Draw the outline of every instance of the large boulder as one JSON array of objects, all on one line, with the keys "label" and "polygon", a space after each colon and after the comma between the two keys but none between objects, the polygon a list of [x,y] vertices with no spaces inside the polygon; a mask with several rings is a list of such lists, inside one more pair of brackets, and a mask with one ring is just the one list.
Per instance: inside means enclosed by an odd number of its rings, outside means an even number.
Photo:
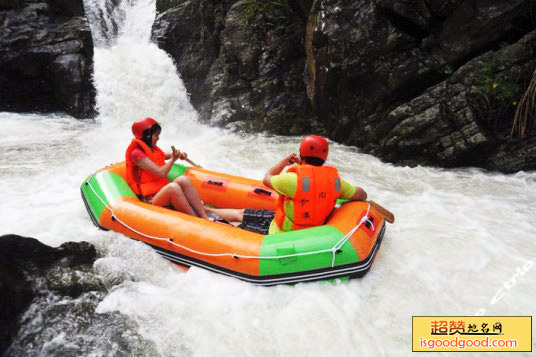
[{"label": "large boulder", "polygon": [[[529,0],[460,1],[417,1],[410,4],[402,1],[350,1],[329,0],[315,3],[311,11],[313,15],[312,54],[315,65],[308,84],[314,108],[329,136],[339,141],[358,146],[391,162],[413,165],[421,164],[448,167],[473,165],[506,172],[535,169],[536,163],[527,153],[535,150],[511,142],[510,134],[516,105],[529,83],[535,70],[534,21],[527,15],[535,4]],[[525,157],[507,165],[492,159],[504,151]]]},{"label": "large boulder", "polygon": [[[517,104],[527,89],[536,69],[533,31],[535,31],[534,0],[448,0],[419,0],[411,2],[396,0],[281,0],[268,2],[259,0],[229,0],[215,3],[207,0],[159,0],[161,12],[154,23],[153,35],[159,45],[172,56],[191,96],[193,105],[201,112],[201,119],[217,125],[266,131],[281,134],[321,133],[337,141],[356,146],[391,162],[412,165],[422,164],[448,167],[473,165],[506,172],[536,169],[533,126],[529,122],[523,135],[512,129]],[[527,115],[534,118],[534,109]]]},{"label": "large boulder", "polygon": [[0,111],[30,112],[28,111],[49,112],[63,111],[77,118],[85,118],[94,115],[95,91],[92,81],[93,59],[93,43],[89,25],[84,15],[83,0],[30,0],[14,1],[0,0],[0,20],[2,24],[0,35]]},{"label": "large boulder", "polygon": [[0,237],[0,356],[8,348],[13,337],[17,335],[19,328],[19,319],[22,313],[28,308],[35,297],[43,293],[43,289],[60,290],[60,295],[76,296],[93,287],[84,286],[76,278],[68,281],[64,278],[60,284],[54,284],[48,277],[48,272],[52,269],[73,271],[90,268],[96,257],[96,251],[93,245],[86,242],[75,243],[71,242],[63,244],[57,248],[49,247],[32,238],[27,238],[15,235],[5,235]]},{"label": "large boulder", "polygon": [[534,71],[534,59],[536,55],[536,31],[533,31],[516,43],[481,55],[466,63],[446,79],[438,84],[425,90],[422,94],[390,111],[382,121],[387,131],[375,131],[372,123],[362,129],[368,131],[367,135],[381,137],[380,142],[364,144],[368,150],[391,161],[414,165],[418,164],[437,165],[447,167],[473,165],[506,172],[535,169],[536,159],[536,148],[532,139],[524,143],[517,138],[511,140],[512,123],[521,93],[519,89],[527,87],[527,79],[531,78]]},{"label": "large boulder", "polygon": [[295,9],[287,5],[279,5],[275,2],[232,0],[217,2],[206,0],[182,1],[158,15],[153,27],[153,36],[158,44],[172,56],[191,96],[192,105],[199,111],[202,120],[221,126],[239,122],[242,129],[267,130],[286,134],[311,128],[311,107],[306,95],[306,89],[303,77],[306,56],[304,44],[305,32],[303,12],[298,5]]}]

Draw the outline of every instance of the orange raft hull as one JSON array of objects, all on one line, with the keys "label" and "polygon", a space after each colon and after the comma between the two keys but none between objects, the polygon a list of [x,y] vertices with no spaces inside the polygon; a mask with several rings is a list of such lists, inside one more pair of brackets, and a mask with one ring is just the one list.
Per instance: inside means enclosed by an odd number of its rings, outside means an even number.
[{"label": "orange raft hull", "polygon": [[[363,202],[347,202],[337,208],[324,226],[273,235],[261,235],[223,224],[211,222],[166,208],[154,206],[140,201],[126,183],[124,162],[100,170],[88,178],[81,186],[82,195],[90,216],[98,227],[107,230],[113,230],[131,238],[145,242],[166,258],[185,266],[196,266],[261,285],[287,284],[308,281],[362,276],[368,271],[379,248],[385,229],[384,219],[374,208]],[[259,181],[175,164],[168,177],[170,181],[183,174],[190,178],[205,203],[216,207],[265,209],[275,210],[278,194]]]}]

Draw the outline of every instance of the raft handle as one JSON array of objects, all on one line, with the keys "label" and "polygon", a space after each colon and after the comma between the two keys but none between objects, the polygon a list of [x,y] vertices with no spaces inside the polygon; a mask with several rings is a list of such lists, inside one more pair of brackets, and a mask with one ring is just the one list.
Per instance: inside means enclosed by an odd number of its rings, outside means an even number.
[{"label": "raft handle", "polygon": [[374,221],[374,217],[372,216],[370,216],[368,220],[365,223],[366,228],[371,229],[372,225]]},{"label": "raft handle", "polygon": [[219,186],[223,186],[223,182],[214,181],[208,180],[208,182],[207,183],[211,185]]},{"label": "raft handle", "polygon": [[259,188],[255,188],[253,192],[257,194],[267,196],[271,196],[272,192]]}]

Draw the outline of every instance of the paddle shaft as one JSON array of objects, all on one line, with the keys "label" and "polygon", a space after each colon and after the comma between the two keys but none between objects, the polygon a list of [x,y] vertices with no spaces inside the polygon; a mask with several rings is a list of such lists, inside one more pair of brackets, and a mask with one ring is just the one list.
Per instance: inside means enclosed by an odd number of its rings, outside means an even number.
[{"label": "paddle shaft", "polygon": [[[199,165],[198,165],[189,159],[187,158],[186,158],[182,160],[184,160],[186,161],[193,166],[197,168],[203,168]],[[173,154],[171,155],[176,155],[177,153],[182,154],[176,150],[176,149],[173,145],[171,146]]]},{"label": "paddle shaft", "polygon": [[202,168],[201,166],[197,164],[190,160],[191,159],[186,158],[185,161],[186,161],[193,166],[197,168]]}]

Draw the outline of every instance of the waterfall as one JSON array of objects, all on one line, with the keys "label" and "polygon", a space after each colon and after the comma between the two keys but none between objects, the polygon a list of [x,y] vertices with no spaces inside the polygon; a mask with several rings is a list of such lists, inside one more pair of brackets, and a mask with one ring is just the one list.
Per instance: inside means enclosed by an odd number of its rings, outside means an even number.
[{"label": "waterfall", "polygon": [[85,6],[95,42],[94,69],[94,83],[97,90],[97,108],[99,113],[98,120],[105,126],[128,126],[132,121],[146,117],[153,117],[166,127],[166,124],[184,129],[200,130],[197,121],[197,114],[189,102],[189,96],[171,58],[151,41],[151,31],[156,13],[155,0],[86,0]]},{"label": "waterfall", "polygon": [[[370,272],[363,279],[342,283],[314,283],[264,288],[195,268],[185,273],[143,244],[113,232],[104,232],[94,228],[80,197],[80,186],[86,177],[108,164],[122,160],[131,136],[131,121],[148,116],[158,119],[163,128],[159,146],[167,151],[172,144],[188,153],[191,159],[209,169],[257,179],[286,154],[296,151],[300,138],[231,133],[200,124],[171,58],[151,41],[151,29],[155,14],[154,0],[84,0],[95,42],[95,82],[99,115],[96,120],[80,121],[63,114],[48,115],[0,113],[0,121],[7,130],[0,143],[0,234],[12,233],[36,238],[54,247],[68,241],[88,241],[96,246],[100,256],[92,270],[72,279],[88,279],[105,288],[73,297],[56,295],[53,291],[38,298],[22,318],[23,326],[10,355],[104,355],[221,356],[398,355],[411,353],[411,315],[471,315],[483,310],[487,316],[535,315],[536,268],[532,267],[504,289],[518,270],[536,260],[535,226],[536,172],[505,175],[474,169],[449,170],[426,167],[396,167],[344,145],[332,143],[328,163],[338,168],[345,181],[364,187],[370,198],[396,214],[396,224],[388,226],[384,240]],[[61,287],[62,279],[71,278],[59,276],[52,282]],[[505,294],[499,301],[495,298],[498,291]]]}]

